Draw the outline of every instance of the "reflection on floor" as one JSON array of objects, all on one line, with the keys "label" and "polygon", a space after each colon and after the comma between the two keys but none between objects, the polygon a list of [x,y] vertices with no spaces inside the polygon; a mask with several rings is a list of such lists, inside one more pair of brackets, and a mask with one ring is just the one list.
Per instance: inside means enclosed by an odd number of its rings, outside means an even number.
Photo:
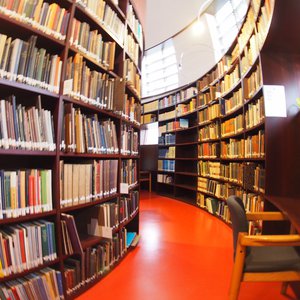
[{"label": "reflection on floor", "polygon": [[[207,213],[190,205],[171,199],[142,191],[140,209],[140,229],[141,239],[137,247],[127,255],[121,264],[96,285],[77,299],[82,300],[102,299],[109,300],[194,300],[226,300],[232,267],[232,233],[230,228],[221,221]],[[284,300],[288,299],[280,295],[280,283],[242,283],[240,295],[240,300]]]}]

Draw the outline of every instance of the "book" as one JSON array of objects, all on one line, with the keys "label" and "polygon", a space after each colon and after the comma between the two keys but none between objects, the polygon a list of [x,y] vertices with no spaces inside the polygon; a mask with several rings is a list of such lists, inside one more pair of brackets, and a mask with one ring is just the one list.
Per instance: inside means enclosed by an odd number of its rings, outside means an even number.
[{"label": "book", "polygon": [[65,221],[67,228],[67,232],[70,238],[72,246],[74,253],[81,254],[83,253],[83,251],[80,240],[77,230],[74,218],[73,216],[68,214],[63,213],[61,214],[61,218],[64,222]]}]

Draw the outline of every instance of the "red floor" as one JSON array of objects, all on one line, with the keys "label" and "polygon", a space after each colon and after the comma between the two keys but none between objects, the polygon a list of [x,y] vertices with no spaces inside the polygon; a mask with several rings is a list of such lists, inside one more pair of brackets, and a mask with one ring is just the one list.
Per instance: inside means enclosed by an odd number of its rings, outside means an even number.
[{"label": "red floor", "polygon": [[[81,296],[76,300],[90,300],[94,299],[151,300],[223,300],[227,299],[227,294],[232,266],[232,230],[226,225],[202,210],[178,201],[148,193],[142,192],[140,211],[140,229],[141,239],[137,247],[127,255],[120,265],[96,285]],[[289,299],[280,295],[280,283],[242,283],[239,300],[283,300]]]}]

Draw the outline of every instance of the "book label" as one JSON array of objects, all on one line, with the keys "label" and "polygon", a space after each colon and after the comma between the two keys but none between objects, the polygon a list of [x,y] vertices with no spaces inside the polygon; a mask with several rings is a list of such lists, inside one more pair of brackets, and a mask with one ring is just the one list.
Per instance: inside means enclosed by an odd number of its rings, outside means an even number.
[{"label": "book label", "polygon": [[265,112],[265,116],[268,117],[287,117],[286,106],[285,90],[284,86],[280,85],[264,85],[263,88],[264,96]]},{"label": "book label", "polygon": [[128,194],[129,190],[129,188],[128,183],[120,183],[120,193],[127,194]]},{"label": "book label", "polygon": [[73,87],[73,79],[69,79],[64,81],[63,94],[66,95],[70,95],[72,91]]}]

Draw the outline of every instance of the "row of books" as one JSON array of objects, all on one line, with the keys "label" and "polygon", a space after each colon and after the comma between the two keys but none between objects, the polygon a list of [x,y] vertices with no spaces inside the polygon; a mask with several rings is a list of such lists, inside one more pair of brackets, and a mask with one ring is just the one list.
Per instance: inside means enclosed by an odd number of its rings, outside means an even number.
[{"label": "row of books", "polygon": [[217,66],[217,70],[218,78],[222,77],[225,72],[229,72],[227,71],[231,68],[233,60],[232,61],[232,56],[229,54],[227,54],[222,57],[222,59],[218,62]]},{"label": "row of books", "polygon": [[243,185],[246,190],[254,191],[264,193],[265,189],[265,169],[262,165],[249,162],[247,162],[243,167],[244,177],[243,181]]},{"label": "row of books", "polygon": [[197,193],[197,202],[196,204],[200,207],[205,209],[210,213],[214,215],[218,216],[226,222],[229,223],[231,222],[230,217],[230,213],[227,205],[225,201],[220,201],[215,198],[208,196],[205,195],[201,193]]},{"label": "row of books", "polygon": [[237,64],[231,73],[227,73],[224,77],[224,80],[221,80],[217,85],[219,86],[218,90],[222,93],[221,94],[227,93],[233,86],[237,84],[240,79],[240,74],[239,65]]},{"label": "row of books", "polygon": [[93,160],[92,162],[81,164],[71,164],[60,161],[60,202],[62,207],[68,206],[72,206],[88,202],[115,194],[117,191],[118,160],[98,160],[100,161]]},{"label": "row of books", "polygon": [[221,116],[221,109],[219,104],[214,104],[198,112],[198,119],[199,125],[203,125],[202,124],[217,118]]},{"label": "row of books", "polygon": [[159,114],[159,116],[158,120],[161,121],[167,120],[171,119],[176,118],[176,110],[173,110],[171,111]]},{"label": "row of books", "polygon": [[226,199],[231,195],[235,195],[239,192],[242,191],[242,188],[234,185],[232,185],[229,183],[224,183],[206,178],[202,177],[198,177],[198,191],[202,192],[207,193],[220,199]]},{"label": "row of books", "polygon": [[138,161],[133,159],[123,159],[121,163],[121,173],[120,182],[124,184],[128,184],[129,187],[134,185],[137,183],[138,179],[138,172],[137,174],[138,166]]},{"label": "row of books", "polygon": [[114,68],[115,53],[116,43],[108,41],[103,41],[103,37],[97,30],[91,30],[90,25],[85,22],[81,22],[77,19],[73,19],[70,38],[70,44],[86,55],[102,65],[109,70],[113,70]]},{"label": "row of books", "polygon": [[197,105],[196,100],[196,98],[192,98],[189,103],[185,104],[178,104],[176,108],[176,116],[180,116],[188,113],[191,112],[195,111]]},{"label": "row of books", "polygon": [[225,116],[227,114],[228,114],[237,109],[243,105],[243,95],[242,90],[240,87],[238,90],[233,92],[232,96],[228,99],[222,99],[221,102],[221,114]]},{"label": "row of books", "polygon": [[24,169],[26,170],[15,170],[11,171],[7,170],[0,170],[0,219],[10,218],[14,218],[25,215],[50,211],[53,209],[52,198],[52,170]]},{"label": "row of books", "polygon": [[157,116],[158,115],[154,114],[149,113],[149,114],[142,115],[141,118],[141,122],[142,124],[146,124],[154,122],[157,122]]},{"label": "row of books", "polygon": [[146,103],[143,104],[143,114],[145,114],[145,113],[158,110],[158,104],[159,104],[158,100],[154,100],[156,101],[153,101]]},{"label": "row of books", "polygon": [[111,154],[120,152],[119,151],[115,122],[109,119],[103,120],[99,119],[97,114],[90,116],[81,113],[80,107],[76,109],[73,107],[65,107],[64,124],[62,138],[65,152],[86,153],[107,153]]},{"label": "row of books", "polygon": [[175,160],[160,160],[159,158],[158,163],[158,171],[166,171],[175,172]]},{"label": "row of books", "polygon": [[1,261],[0,270],[0,278],[6,277],[12,274],[20,273],[27,270],[40,266],[46,261],[51,261],[57,258],[56,250],[55,233],[54,223],[43,220],[39,220],[32,223],[21,223],[17,225],[8,226],[0,230],[0,263]]},{"label": "row of books", "polygon": [[139,195],[139,191],[135,190],[133,190],[126,196],[124,196],[124,195],[120,197],[120,223],[126,222],[127,221],[136,213],[139,208],[139,203],[140,199]]},{"label": "row of books", "polygon": [[215,139],[219,139],[220,137],[220,124],[219,122],[215,122],[199,129],[199,139],[198,139],[200,142]]},{"label": "row of books", "polygon": [[102,0],[76,0],[76,4],[77,2],[89,14],[95,19],[97,20],[100,25],[110,32],[119,43],[123,45],[124,41],[124,32],[125,26],[117,14],[110,6],[106,1]]},{"label": "row of books", "polygon": [[128,155],[136,155],[138,154],[139,138],[138,132],[134,130],[131,126],[126,124],[122,124],[121,131],[121,154]]},{"label": "row of books", "polygon": [[180,128],[180,126],[179,121],[172,121],[167,123],[163,125],[160,125],[159,128],[159,136],[162,136],[163,133],[167,133],[171,131],[174,131]]},{"label": "row of books", "polygon": [[198,158],[216,158],[220,157],[220,143],[218,142],[214,143],[201,143],[198,147]]},{"label": "row of books", "polygon": [[255,18],[254,11],[252,6],[250,6],[248,13],[247,11],[247,16],[245,22],[244,22],[239,34],[238,38],[238,42],[240,50],[244,49],[244,48],[249,40],[249,38],[250,38],[255,26]]},{"label": "row of books", "polygon": [[135,65],[130,59],[126,59],[124,62],[124,72],[123,77],[127,79],[126,80],[130,87],[132,87],[136,93],[139,98],[141,94],[141,77],[138,70]]},{"label": "row of books", "polygon": [[64,94],[70,96],[74,98],[98,107],[110,110],[114,109],[113,108],[114,94],[117,89],[117,79],[111,78],[106,74],[95,71],[97,70],[92,70],[87,66],[86,62],[81,54],[76,53],[74,57],[70,56],[67,61],[65,82],[64,83]]},{"label": "row of books", "polygon": [[0,285],[0,295],[1,299],[34,299],[53,300],[64,299],[64,296],[62,282],[62,277],[60,272],[56,270],[49,268],[45,268],[37,272],[32,273],[16,280],[12,280]]},{"label": "row of books", "polygon": [[198,79],[197,85],[199,91],[204,90],[206,88],[213,82],[218,78],[218,73],[217,69],[215,69],[210,72],[206,74],[199,80]]},{"label": "row of books", "polygon": [[155,101],[159,101],[158,107],[160,108],[158,109],[162,109],[176,104],[176,95],[168,95],[170,96],[166,96],[161,99]]},{"label": "row of books", "polygon": [[169,133],[159,136],[159,145],[170,145],[175,144],[175,136],[176,138],[175,134],[170,134]]},{"label": "row of books", "polygon": [[207,91],[198,94],[198,106],[200,107],[206,105],[215,100],[220,96],[220,92],[217,91],[217,87],[215,86],[209,86],[209,88]]},{"label": "row of books", "polygon": [[224,137],[225,137],[243,132],[244,128],[243,119],[243,114],[240,114],[233,118],[231,118],[221,123],[221,136]]},{"label": "row of books", "polygon": [[189,88],[182,90],[181,90],[175,94],[176,103],[179,103],[195,96],[198,94],[198,90],[197,87],[189,87]]},{"label": "row of books", "polygon": [[239,163],[233,162],[226,164],[218,162],[204,161],[200,161],[198,167],[198,172],[200,176],[207,177],[224,180],[238,184],[244,187],[243,188],[247,190],[261,192],[263,193],[265,189],[265,171],[264,167],[259,164],[249,162],[243,163]]},{"label": "row of books", "polygon": [[130,3],[127,8],[127,21],[134,33],[142,50],[143,50],[143,34],[142,27],[138,19],[135,14],[133,7]]},{"label": "row of books", "polygon": [[170,131],[174,131],[178,129],[185,129],[189,128],[189,119],[185,119],[181,118],[180,119],[175,121],[169,122],[161,126],[159,126],[159,134],[165,133]]},{"label": "row of books", "polygon": [[247,129],[251,128],[259,124],[264,121],[265,117],[264,106],[264,101],[263,97],[260,97],[258,100],[253,103],[249,103],[247,106],[247,109],[245,113],[245,125]]},{"label": "row of books", "polygon": [[221,162],[207,161],[200,160],[198,164],[198,174],[203,177],[207,177],[207,176],[218,179],[221,178]]},{"label": "row of books", "polygon": [[46,110],[41,107],[41,99],[38,95],[37,104],[38,105],[30,107],[26,107],[16,103],[16,97],[13,94],[5,99],[0,100],[0,112],[1,116],[0,123],[0,147],[6,149],[43,150],[54,151],[56,147],[55,137],[54,133],[53,116],[49,110]]},{"label": "row of books", "polygon": [[254,63],[259,54],[258,42],[257,39],[256,34],[253,34],[250,39],[249,42],[249,46],[245,46],[244,51],[244,55],[241,59],[241,63],[240,61],[241,67],[241,71],[242,75],[245,74],[248,70]]},{"label": "row of books", "polygon": [[243,83],[244,97],[246,99],[250,99],[260,87],[261,85],[262,80],[261,73],[260,65],[258,64],[254,72],[252,72],[250,76],[245,78]]},{"label": "row of books", "polygon": [[125,49],[127,53],[128,53],[130,57],[137,66],[138,66],[139,60],[139,44],[135,42],[135,40],[132,34],[129,34],[127,30],[127,33],[125,43]]},{"label": "row of books", "polygon": [[259,18],[258,17],[257,27],[259,47],[260,48],[262,47],[265,40],[266,35],[268,31],[269,26],[268,26],[271,19],[271,10],[272,12],[271,5],[271,1],[265,1],[264,5],[261,8],[261,12]]},{"label": "row of books", "polygon": [[126,243],[128,234],[126,228],[123,228],[122,230],[114,234],[112,239],[102,239],[98,245],[93,247],[89,247],[85,250],[80,258],[69,258],[65,260],[64,265],[65,270],[64,275],[67,288],[67,294],[71,294],[90,282],[109,271],[114,264],[124,255],[127,250]]},{"label": "row of books", "polygon": [[39,30],[60,40],[65,40],[66,36],[66,32],[69,20],[70,13],[66,9],[61,7],[56,3],[50,4],[41,0],[33,3],[31,0],[14,0],[10,1],[0,1],[0,13],[8,16],[13,19],[20,21],[33,27]]},{"label": "row of books", "polygon": [[221,155],[220,153],[221,158],[263,158],[265,154],[265,149],[264,132],[263,130],[259,130],[258,134],[249,136],[245,139],[229,139],[229,141],[222,141],[221,144]]},{"label": "row of books", "polygon": [[171,147],[158,149],[158,154],[159,158],[175,158],[175,147],[173,146]]},{"label": "row of books", "polygon": [[[65,255],[69,255],[78,254],[83,255],[83,249],[81,243],[81,242],[75,221],[74,216],[69,214],[63,213],[61,213],[61,226],[62,236],[63,248],[63,252]],[[81,224],[84,226],[87,224]],[[86,233],[86,228],[85,231]]]},{"label": "row of books", "polygon": [[165,183],[170,184],[174,183],[174,179],[173,175],[166,174],[162,174],[158,173],[157,176],[157,182],[161,183]]},{"label": "row of books", "polygon": [[14,39],[4,34],[0,34],[0,78],[16,81],[49,90],[51,92],[58,93],[61,77],[62,61],[59,55],[52,55],[43,48],[36,48],[37,36],[31,36],[27,42],[18,38]]},{"label": "row of books", "polygon": [[141,121],[141,107],[139,103],[135,101],[135,98],[133,97],[129,97],[128,94],[125,94],[124,102],[123,107],[123,117],[124,117],[132,122],[137,123],[135,124],[140,125]]}]

